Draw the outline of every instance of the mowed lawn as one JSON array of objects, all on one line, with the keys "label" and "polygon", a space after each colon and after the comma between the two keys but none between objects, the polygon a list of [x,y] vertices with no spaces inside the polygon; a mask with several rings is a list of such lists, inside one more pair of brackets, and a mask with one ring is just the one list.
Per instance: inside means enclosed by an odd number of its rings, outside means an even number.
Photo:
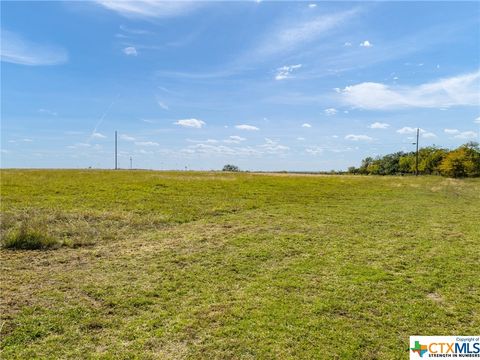
[{"label": "mowed lawn", "polygon": [[456,180],[434,177],[395,177],[276,175],[236,173],[68,170],[2,170],[1,179],[2,237],[6,236],[24,223],[41,229],[64,245],[52,250],[1,250],[1,357],[5,359],[64,359],[69,358],[134,359],[407,359],[409,335],[479,335],[480,326],[480,179]]}]

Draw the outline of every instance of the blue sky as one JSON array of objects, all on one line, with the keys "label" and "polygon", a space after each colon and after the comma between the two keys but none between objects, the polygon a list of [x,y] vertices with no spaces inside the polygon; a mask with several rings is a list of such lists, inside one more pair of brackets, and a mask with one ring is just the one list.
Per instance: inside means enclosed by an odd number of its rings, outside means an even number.
[{"label": "blue sky", "polygon": [[247,170],[319,170],[342,169],[358,164],[362,158],[402,150],[411,151],[415,128],[421,128],[420,145],[455,147],[468,141],[478,141],[480,134],[480,2],[271,2],[267,1],[212,2],[95,1],[87,2],[1,2],[1,153],[2,167],[85,167],[108,168],[113,166],[114,130],[119,132],[119,165],[128,168],[130,155],[136,167],[158,169],[218,169],[228,162]]}]

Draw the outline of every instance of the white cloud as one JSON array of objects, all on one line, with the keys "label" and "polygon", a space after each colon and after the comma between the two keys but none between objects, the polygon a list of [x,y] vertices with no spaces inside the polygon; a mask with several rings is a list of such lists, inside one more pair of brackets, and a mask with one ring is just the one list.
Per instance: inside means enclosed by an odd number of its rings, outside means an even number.
[{"label": "white cloud", "polygon": [[458,129],[457,129],[444,129],[444,132],[447,134],[452,134],[450,135],[457,134],[460,132]]},{"label": "white cloud", "polygon": [[465,105],[469,105],[478,106],[480,102],[480,71],[477,72],[443,79],[437,81],[416,86],[391,86],[380,83],[367,82],[345,87],[341,92],[341,96],[344,103],[360,108],[367,109],[390,109],[411,107],[432,108],[436,108]]},{"label": "white cloud", "polygon": [[390,125],[387,123],[375,122],[371,124],[370,123],[369,128],[374,129],[387,129]]},{"label": "white cloud", "polygon": [[306,139],[302,137],[297,137],[297,140],[299,141],[303,141]]},{"label": "white cloud", "polygon": [[18,64],[31,66],[48,65],[55,65],[67,62],[68,56],[66,50],[55,46],[38,44],[25,39],[19,35],[7,30],[1,29],[1,45],[0,49],[1,61]]},{"label": "white cloud", "polygon": [[464,131],[454,136],[455,138],[460,139],[473,139],[477,137],[477,133],[473,131]]},{"label": "white cloud", "polygon": [[127,141],[133,141],[137,140],[135,138],[130,136],[126,134],[121,134],[120,137],[120,139]]},{"label": "white cloud", "polygon": [[421,134],[422,138],[433,138],[437,137],[437,135],[431,132],[425,132]]},{"label": "white cloud", "polygon": [[[416,134],[417,130],[417,128],[409,127],[404,127],[402,128],[397,130],[396,132],[403,135],[410,134]],[[420,135],[421,133],[422,138],[432,138],[437,137],[437,135],[431,132],[427,132],[426,130],[420,128],[419,131]],[[414,137],[409,137],[409,139],[414,139]]]},{"label": "white cloud", "polygon": [[201,4],[189,1],[167,1],[145,0],[124,0],[120,1],[108,0],[95,0],[98,4],[123,16],[128,17],[149,17],[164,18],[185,15],[198,8]]},{"label": "white cloud", "polygon": [[312,3],[307,6],[310,8],[315,8],[318,6],[316,5],[318,4]]},{"label": "white cloud", "polygon": [[480,116],[478,117],[473,121],[476,123],[480,124]]},{"label": "white cloud", "polygon": [[25,138],[23,139],[22,140],[22,141],[27,142],[33,142],[33,140],[29,138]]},{"label": "white cloud", "polygon": [[338,111],[334,108],[328,108],[324,110],[324,113],[328,116],[332,116],[336,114],[337,114]]},{"label": "white cloud", "polygon": [[[402,128],[397,130],[396,132],[402,134],[413,134],[417,132],[417,128],[409,127],[404,127]],[[419,129],[420,134],[421,133],[423,133],[426,131],[422,129]]]},{"label": "white cloud", "polygon": [[189,119],[184,119],[176,121],[174,124],[177,125],[184,127],[198,128],[202,128],[202,127],[207,124],[204,121],[193,118]]},{"label": "white cloud", "polygon": [[140,146],[158,146],[160,145],[156,142],[148,141],[144,141],[146,142],[135,142],[135,145]]},{"label": "white cloud", "polygon": [[106,138],[106,136],[98,132],[93,132],[91,136],[93,138],[101,139]]},{"label": "white cloud", "polygon": [[124,54],[126,54],[128,56],[136,56],[138,55],[137,51],[135,47],[130,47],[132,46],[128,47],[127,47],[123,49]]},{"label": "white cloud", "polygon": [[291,77],[292,72],[302,67],[302,64],[297,64],[295,65],[288,65],[277,68],[277,73],[275,77],[275,80],[283,80]]},{"label": "white cloud", "polygon": [[258,131],[259,129],[258,127],[250,125],[242,124],[241,125],[237,125],[234,127],[240,130],[253,131]]},{"label": "white cloud", "polygon": [[361,48],[362,47],[364,47],[368,48],[373,47],[373,43],[372,45],[368,40],[366,40],[360,43]]},{"label": "white cloud", "polygon": [[348,134],[350,135],[346,135],[345,138],[346,140],[357,141],[371,141],[374,139],[366,135],[360,135]]},{"label": "white cloud", "polygon": [[345,42],[344,45],[345,47],[349,47],[353,45],[352,44],[351,42]]},{"label": "white cloud", "polygon": [[308,123],[304,123],[303,125],[302,123],[302,127],[307,128],[311,128],[312,126],[312,125]]}]

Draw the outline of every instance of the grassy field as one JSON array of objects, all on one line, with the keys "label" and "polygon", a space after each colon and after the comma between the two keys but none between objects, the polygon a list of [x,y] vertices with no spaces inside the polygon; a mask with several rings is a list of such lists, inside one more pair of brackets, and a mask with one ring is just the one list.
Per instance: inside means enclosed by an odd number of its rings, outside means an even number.
[{"label": "grassy field", "polygon": [[55,358],[144,359],[408,359],[408,335],[472,335],[480,333],[480,180],[454,180],[437,177],[294,176],[282,175],[182,172],[52,170],[2,170],[1,175],[2,243],[18,235],[20,228],[31,229],[56,243],[50,250],[1,249],[1,357],[5,359]]}]

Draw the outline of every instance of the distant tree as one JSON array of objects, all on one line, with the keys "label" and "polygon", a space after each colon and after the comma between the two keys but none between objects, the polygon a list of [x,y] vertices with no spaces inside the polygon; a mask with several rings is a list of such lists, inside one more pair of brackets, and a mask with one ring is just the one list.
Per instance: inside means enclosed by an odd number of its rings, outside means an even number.
[{"label": "distant tree", "polygon": [[348,173],[353,174],[357,174],[359,171],[360,170],[353,166],[349,167],[348,168]]},{"label": "distant tree", "polygon": [[366,169],[368,174],[379,175],[383,174],[382,173],[382,169],[381,166],[378,162],[374,161],[369,164]]},{"label": "distant tree", "polygon": [[480,152],[478,143],[471,142],[461,146],[455,150],[448,153],[439,166],[440,173],[445,176],[457,178],[466,177],[476,177],[480,176]]},{"label": "distant tree", "polygon": [[[419,150],[419,162],[418,166],[420,174],[439,174],[450,177],[480,177],[480,148],[478,143],[474,142],[470,142],[461,146],[456,149],[451,151],[433,146],[423,148]],[[398,152],[374,158],[370,157],[363,159],[359,168],[351,167],[347,170],[350,173],[381,175],[410,174],[415,173],[416,167],[416,152],[411,152],[407,153],[401,152]]]},{"label": "distant tree", "polygon": [[360,174],[368,174],[368,168],[372,163],[373,165],[374,160],[372,157],[368,157],[364,159],[363,158],[361,165],[358,170]]},{"label": "distant tree", "polygon": [[389,154],[384,156],[380,159],[379,159],[378,163],[380,166],[380,174],[385,175],[394,175],[399,173],[400,172],[400,168],[399,164],[401,157],[405,154],[402,152],[396,152],[398,153]]},{"label": "distant tree", "polygon": [[447,150],[439,148],[432,146],[433,147],[428,147],[420,149],[419,154],[419,169],[420,173],[427,174],[439,174],[439,167],[441,163],[448,153]]},{"label": "distant tree", "polygon": [[223,167],[222,171],[234,172],[238,172],[240,171],[239,167],[238,167],[234,165],[228,164]]},{"label": "distant tree", "polygon": [[403,174],[407,174],[412,173],[415,171],[415,158],[414,154],[409,154],[402,156],[399,160],[399,172]]}]

